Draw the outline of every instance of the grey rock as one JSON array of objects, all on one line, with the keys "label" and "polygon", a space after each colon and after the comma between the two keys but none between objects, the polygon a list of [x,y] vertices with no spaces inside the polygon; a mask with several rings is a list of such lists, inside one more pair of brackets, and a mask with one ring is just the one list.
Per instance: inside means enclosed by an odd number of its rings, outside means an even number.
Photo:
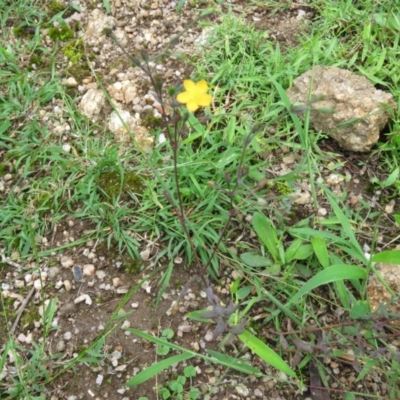
[{"label": "grey rock", "polygon": [[316,66],[294,80],[293,85],[287,92],[289,99],[294,106],[291,111],[303,116],[306,108],[311,108],[310,117],[310,125],[317,131],[321,131],[336,140],[343,149],[360,152],[367,152],[378,141],[380,132],[387,123],[390,117],[389,113],[384,105],[394,109],[395,103],[391,94],[375,88],[369,80],[365,77],[357,75],[347,70],[334,67]]}]

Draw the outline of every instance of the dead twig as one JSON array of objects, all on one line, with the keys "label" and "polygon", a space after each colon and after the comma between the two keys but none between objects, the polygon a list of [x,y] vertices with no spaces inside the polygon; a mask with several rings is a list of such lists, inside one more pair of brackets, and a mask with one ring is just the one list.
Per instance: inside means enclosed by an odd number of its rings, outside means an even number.
[{"label": "dead twig", "polygon": [[16,318],[12,327],[10,331],[10,334],[13,334],[15,331],[22,314],[22,313],[26,307],[35,290],[35,289],[33,286],[30,291],[22,303],[18,310],[16,314]]}]

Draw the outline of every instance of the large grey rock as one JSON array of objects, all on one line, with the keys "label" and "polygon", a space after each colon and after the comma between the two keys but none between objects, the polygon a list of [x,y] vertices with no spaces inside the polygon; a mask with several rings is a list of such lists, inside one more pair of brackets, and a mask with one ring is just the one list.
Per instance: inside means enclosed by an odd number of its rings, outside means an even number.
[{"label": "large grey rock", "polygon": [[[309,106],[313,109],[310,114],[310,124],[314,130],[324,132],[337,141],[342,148],[353,151],[362,152],[369,151],[374,144],[378,141],[380,132],[387,123],[390,117],[389,113],[384,105],[395,108],[395,103],[391,94],[375,88],[367,78],[355,74],[347,70],[334,67],[317,66],[303,74],[294,80],[293,85],[287,92],[292,104],[304,104],[294,107],[295,111],[300,111]],[[321,99],[310,104],[307,99]]]}]

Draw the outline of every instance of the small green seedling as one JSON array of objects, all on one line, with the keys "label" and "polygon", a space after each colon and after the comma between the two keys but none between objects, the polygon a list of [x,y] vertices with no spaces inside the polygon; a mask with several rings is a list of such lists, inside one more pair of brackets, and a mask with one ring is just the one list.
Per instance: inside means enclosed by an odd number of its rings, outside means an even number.
[{"label": "small green seedling", "polygon": [[[191,378],[196,376],[196,369],[192,366],[188,366],[184,368],[183,375],[179,375],[176,379],[171,381],[166,384],[166,387],[162,387],[159,391],[159,394],[162,399],[173,399],[180,400],[187,399],[194,400],[200,398],[200,390],[192,386]],[[187,391],[185,386],[188,382],[190,387]]]},{"label": "small green seedling", "polygon": [[[169,346],[159,344],[157,347],[157,354],[163,356],[168,355],[169,351],[170,351],[170,347],[167,347]],[[162,331],[161,336],[164,339],[169,340],[173,338],[174,336],[174,332],[172,329],[168,328]]]}]

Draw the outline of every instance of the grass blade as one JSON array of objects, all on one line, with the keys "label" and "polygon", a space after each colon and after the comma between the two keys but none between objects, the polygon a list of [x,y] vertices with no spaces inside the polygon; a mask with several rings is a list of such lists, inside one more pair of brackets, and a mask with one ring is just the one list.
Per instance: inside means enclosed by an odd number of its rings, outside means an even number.
[{"label": "grass blade", "polygon": [[277,262],[281,261],[280,260],[278,247],[279,243],[277,232],[270,219],[260,212],[256,212],[253,216],[252,221],[253,226],[259,238],[264,244],[267,248],[273,258]]},{"label": "grass blade", "polygon": [[366,279],[366,272],[363,268],[359,267],[343,264],[341,265],[334,265],[325,269],[321,271],[307,282],[301,288],[290,301],[289,303],[293,303],[300,299],[301,297],[310,292],[314,289],[320,286],[330,283],[343,280],[362,279]]},{"label": "grass blade", "polygon": [[163,360],[155,364],[154,364],[142,371],[125,383],[126,386],[136,386],[140,384],[145,382],[164,370],[168,368],[174,364],[187,360],[195,356],[191,355],[193,354],[183,353]]},{"label": "grass blade", "polygon": [[218,360],[219,364],[225,365],[225,366],[233,368],[238,371],[251,375],[260,375],[261,373],[258,369],[239,360],[235,358],[218,352],[210,349],[207,349],[207,351],[210,355]]},{"label": "grass blade", "polygon": [[288,375],[294,377],[298,377],[295,373],[278,354],[263,342],[248,331],[244,331],[242,334],[238,335],[239,339],[252,351],[270,365]]}]

